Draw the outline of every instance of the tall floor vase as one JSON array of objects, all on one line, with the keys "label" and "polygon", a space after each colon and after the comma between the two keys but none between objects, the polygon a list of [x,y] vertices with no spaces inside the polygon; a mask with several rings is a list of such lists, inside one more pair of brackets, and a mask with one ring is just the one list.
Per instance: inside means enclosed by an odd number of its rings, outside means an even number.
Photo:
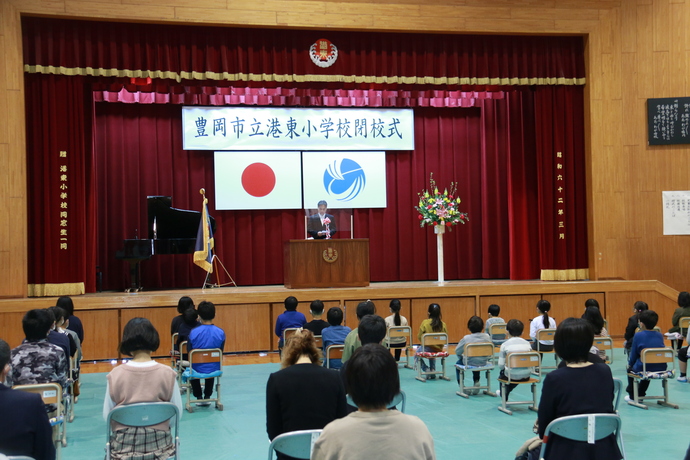
[{"label": "tall floor vase", "polygon": [[444,225],[434,225],[434,232],[437,237],[437,255],[438,277],[438,282],[444,282],[444,259],[443,240],[443,236],[445,232],[446,226]]}]

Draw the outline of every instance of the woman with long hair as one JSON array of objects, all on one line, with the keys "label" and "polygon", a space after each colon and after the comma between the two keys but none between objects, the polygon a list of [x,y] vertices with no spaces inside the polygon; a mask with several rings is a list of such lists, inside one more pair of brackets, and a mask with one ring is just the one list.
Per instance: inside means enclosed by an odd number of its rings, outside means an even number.
[{"label": "woman with long hair", "polygon": [[[530,328],[530,336],[532,340],[532,349],[537,350],[537,332],[542,329],[555,329],[557,325],[555,319],[549,316],[549,312],[551,308],[550,302],[546,300],[540,300],[537,304],[536,308],[540,314],[531,321]],[[539,351],[544,351],[549,352],[553,350],[553,340],[541,340],[539,343]]]},{"label": "woman with long hair", "polygon": [[[422,336],[427,333],[442,332],[447,334],[447,330],[445,322],[442,321],[441,308],[439,304],[433,303],[428,306],[428,318],[422,321],[417,338],[421,341]],[[422,371],[427,372],[427,370],[435,371],[435,359],[431,358],[429,360],[429,365],[428,368],[423,358],[419,358]],[[441,346],[427,346],[421,351],[433,353],[443,351]],[[436,375],[428,375],[428,379],[435,379]]]},{"label": "woman with long hair", "polygon": [[[389,307],[392,314],[385,318],[386,327],[389,328],[397,326],[408,326],[408,320],[400,314],[401,306],[401,302],[397,298],[390,301]],[[387,345],[395,350],[395,357],[396,363],[400,358],[402,349],[406,347],[406,339],[403,337],[392,337],[389,341]]]}]

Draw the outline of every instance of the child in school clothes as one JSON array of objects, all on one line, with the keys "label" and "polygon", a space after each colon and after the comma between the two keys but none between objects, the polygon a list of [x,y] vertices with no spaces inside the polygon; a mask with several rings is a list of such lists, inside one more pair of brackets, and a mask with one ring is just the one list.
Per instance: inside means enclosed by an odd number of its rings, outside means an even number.
[{"label": "child in school clothes", "polygon": [[[215,316],[215,304],[205,301],[200,303],[197,309],[200,319],[201,324],[193,329],[189,334],[188,345],[189,352],[194,349],[211,349],[218,348],[223,351],[226,338],[224,331],[212,323]],[[201,374],[209,374],[220,370],[220,363],[200,363],[192,366],[193,370]],[[214,383],[215,378],[206,378],[204,384],[203,399],[209,399],[213,393]],[[202,399],[202,393],[200,379],[191,379],[192,392],[196,399]],[[200,403],[198,405],[207,406],[211,403]]]},{"label": "child in school clothes", "polygon": [[303,313],[296,311],[298,304],[298,300],[293,296],[289,296],[284,300],[285,312],[278,316],[275,327],[275,333],[279,339],[278,346],[281,351],[283,347],[283,333],[285,329],[292,328],[301,328],[307,323],[305,315]]},{"label": "child in school clothes", "polygon": [[[505,371],[507,355],[511,353],[520,352],[528,352],[532,351],[532,346],[528,341],[520,337],[524,330],[524,326],[522,322],[516,319],[512,319],[508,321],[506,328],[509,337],[501,346],[498,361],[498,366],[500,370],[499,379],[507,379]],[[518,369],[511,369],[511,381],[525,381],[529,379],[531,374],[532,368],[520,368]],[[506,400],[507,402],[510,392],[518,385],[514,383],[506,385]]]},{"label": "child in school clothes", "polygon": [[[486,365],[488,360],[486,357],[475,357],[469,358],[464,355],[465,346],[471,343],[491,343],[491,337],[487,334],[482,332],[484,324],[482,319],[477,316],[472,316],[468,322],[468,329],[472,333],[463,337],[457,346],[455,351],[458,358],[457,364],[462,364],[480,367]],[[473,386],[479,386],[481,371],[473,371]],[[460,371],[456,368],[456,378],[459,384]],[[470,394],[475,395],[479,393],[479,389],[472,389]]]},{"label": "child in school clothes", "polygon": [[[633,336],[628,365],[628,372],[632,372],[637,373],[642,372],[643,366],[641,360],[641,352],[646,348],[665,348],[664,336],[659,332],[653,330],[658,321],[658,314],[651,310],[646,310],[639,313],[639,323],[640,331]],[[649,364],[645,367],[648,372],[653,372],[664,371],[667,367],[666,363],[659,363],[655,364]],[[626,401],[630,401],[634,398],[633,383],[633,378],[628,375],[628,385],[626,389],[628,395],[624,396]],[[639,381],[638,388],[639,392],[638,396],[643,397],[645,396],[650,383],[649,379]]]}]

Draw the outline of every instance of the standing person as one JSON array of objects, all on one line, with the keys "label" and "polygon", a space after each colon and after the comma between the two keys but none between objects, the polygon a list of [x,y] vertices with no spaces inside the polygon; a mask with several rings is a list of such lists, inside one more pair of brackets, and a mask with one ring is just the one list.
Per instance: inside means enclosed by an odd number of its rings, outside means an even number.
[{"label": "standing person", "polygon": [[394,358],[387,349],[378,344],[371,343],[358,348],[348,362],[345,376],[347,391],[359,409],[343,418],[333,421],[326,426],[314,445],[312,459],[317,460],[405,459],[410,460],[435,460],[433,438],[423,421],[414,416],[408,415],[396,410],[387,410],[388,406],[400,391],[399,373]]},{"label": "standing person", "polygon": [[323,200],[318,202],[318,213],[308,217],[307,232],[313,239],[322,239],[331,238],[336,232],[336,223],[333,215],[327,213],[327,202]]},{"label": "standing person", "polygon": [[[428,306],[428,318],[422,321],[418,334],[418,339],[421,341],[423,335],[428,333],[441,332],[448,334],[445,322],[442,321],[441,308],[439,304],[433,303]],[[436,358],[429,358],[429,365],[428,368],[423,358],[415,358],[418,359],[423,372],[428,372],[426,370],[435,371]],[[433,353],[443,351],[441,346],[427,346],[421,351]],[[429,375],[428,378],[432,380],[436,378],[436,375]]]},{"label": "standing person", "polygon": [[54,460],[56,453],[52,438],[52,429],[41,396],[37,394],[11,389],[3,384],[11,369],[10,364],[11,353],[9,345],[4,340],[0,339],[0,409],[4,415],[0,420],[0,453],[10,456],[27,456],[37,460]]},{"label": "standing person", "polygon": [[[488,361],[487,357],[469,357],[464,356],[465,346],[471,343],[492,343],[491,338],[487,333],[482,332],[484,325],[483,320],[477,316],[472,316],[468,321],[467,327],[471,333],[463,337],[456,347],[455,352],[458,358],[457,364],[480,367],[486,365]],[[473,371],[473,386],[480,386],[481,371]],[[459,384],[460,372],[456,367],[456,379]],[[471,394],[475,395],[479,393],[479,389],[470,389]]]},{"label": "standing person", "polygon": [[[158,363],[151,358],[152,353],[158,349],[160,344],[159,334],[149,320],[144,318],[133,318],[125,326],[119,349],[120,353],[133,358],[114,368],[107,376],[106,390],[103,407],[103,417],[105,421],[113,408],[125,405],[148,402],[173,402],[182,413],[182,403],[176,377],[176,372],[168,366]],[[113,422],[111,441],[111,458],[126,460],[132,458],[167,459],[175,454],[175,445],[171,436],[168,421],[151,427],[129,427]]]},{"label": "standing person", "polygon": [[283,333],[285,329],[292,328],[298,328],[303,327],[306,323],[306,317],[300,312],[296,311],[298,304],[298,300],[293,296],[289,296],[284,301],[285,312],[278,316],[275,327],[275,333],[279,339],[278,343],[279,351],[284,347],[283,338]]},{"label": "standing person", "polygon": [[682,337],[676,340],[676,342],[674,349],[678,350],[682,347],[683,341],[683,337],[687,335],[687,329],[681,329],[679,323],[680,319],[686,317],[690,317],[690,293],[686,291],[679,292],[677,303],[678,302],[679,307],[674,312],[672,319],[672,328],[669,329],[668,333],[680,333]]},{"label": "standing person", "polygon": [[74,307],[72,299],[68,296],[63,296],[58,298],[56,305],[64,310],[68,321],[70,325],[66,328],[75,332],[79,338],[80,343],[83,347],[84,339],[84,331],[82,323],[80,319],[74,315]]},{"label": "standing person", "polygon": [[[190,352],[194,349],[211,349],[218,348],[223,351],[226,338],[224,331],[213,324],[216,312],[214,303],[205,301],[200,303],[197,309],[200,319],[201,324],[193,329],[190,333],[188,341],[188,349]],[[209,374],[220,370],[220,363],[201,363],[192,365],[193,370],[200,374]],[[205,384],[203,394],[203,399],[209,399],[213,393],[215,377],[205,379]],[[196,399],[202,399],[202,393],[200,379],[192,379],[190,382],[193,394]],[[209,402],[196,403],[201,406],[210,406]]]},{"label": "standing person", "polygon": [[[339,307],[331,307],[327,314],[327,319],[330,326],[322,330],[322,335],[323,349],[324,353],[330,345],[339,344],[343,344],[351,330],[351,328],[342,325],[343,317],[343,310]],[[332,369],[338,369],[343,365],[340,358],[329,359],[328,367]]]},{"label": "standing person", "polygon": [[[551,308],[550,302],[546,300],[540,300],[536,307],[540,315],[536,317],[531,321],[530,328],[530,337],[532,340],[532,349],[537,351],[537,332],[542,329],[555,329],[557,325],[555,319],[550,317],[548,313]],[[541,340],[539,343],[539,351],[544,351],[549,352],[553,350],[553,340]]]},{"label": "standing person", "polygon": [[[643,366],[641,360],[641,352],[646,348],[665,348],[664,336],[659,332],[653,330],[658,322],[658,314],[651,310],[646,310],[639,313],[639,323],[640,331],[635,334],[633,338],[628,363],[628,372],[641,373]],[[629,402],[634,399],[633,378],[628,375],[628,384],[626,390],[627,394],[624,399]],[[656,364],[647,364],[646,369],[649,372],[665,371],[667,367],[666,363],[658,363]],[[644,397],[651,381],[648,379],[640,380],[638,387],[639,391],[638,396]]]},{"label": "standing person", "polygon": [[322,318],[324,307],[323,301],[318,300],[313,300],[310,305],[310,313],[314,319],[304,325],[304,329],[310,330],[315,336],[322,336],[322,330],[329,327],[329,323],[323,320]]},{"label": "standing person", "polygon": [[[172,319],[171,324],[171,335],[178,332],[179,327],[184,321],[184,312],[189,309],[194,309],[195,305],[192,299],[187,296],[183,296],[178,300],[177,311],[179,314]],[[174,349],[177,350],[177,348]]]},{"label": "standing person", "polygon": [[[500,370],[499,380],[507,380],[505,369],[508,354],[518,352],[528,352],[532,351],[532,347],[528,341],[521,338],[524,328],[523,323],[516,319],[510,319],[506,325],[506,329],[509,336],[507,340],[501,345],[498,360],[498,366]],[[511,381],[524,381],[529,380],[531,373],[531,368],[511,369]],[[505,385],[506,391],[505,398],[508,402],[509,395],[518,384],[513,383]],[[500,396],[500,389],[496,394]]]},{"label": "standing person", "polygon": [[624,345],[624,353],[629,354],[632,344],[632,340],[635,333],[638,327],[639,323],[639,316],[640,312],[648,310],[648,304],[643,301],[636,301],[633,307],[633,315],[629,319],[628,323],[626,327],[624,336],[625,340]]},{"label": "standing person", "polygon": [[[392,314],[384,319],[387,327],[388,328],[399,326],[408,326],[408,321],[404,316],[400,315],[401,305],[400,300],[396,299],[390,300],[389,309]],[[400,360],[402,350],[407,345],[405,337],[392,337],[387,344],[389,347],[394,349],[395,357],[396,362]]]},{"label": "standing person", "polygon": [[[334,420],[347,415],[345,390],[337,372],[319,366],[321,354],[317,348],[313,334],[308,329],[297,332],[285,346],[281,362],[281,370],[269,376],[266,389],[266,430],[270,440],[285,432],[310,429],[321,429]],[[279,453],[278,459],[288,459],[292,458]]]},{"label": "standing person", "polygon": [[[543,438],[546,428],[550,422],[564,416],[597,413],[614,413],[614,383],[610,368],[605,364],[594,364],[588,361],[588,356],[594,337],[590,324],[585,319],[567,318],[557,328],[554,342],[556,353],[566,362],[566,366],[553,371],[545,376],[538,412],[539,437]],[[544,459],[593,460],[616,460],[622,457],[614,434],[591,444],[585,441],[575,441],[551,434],[548,441]]]}]

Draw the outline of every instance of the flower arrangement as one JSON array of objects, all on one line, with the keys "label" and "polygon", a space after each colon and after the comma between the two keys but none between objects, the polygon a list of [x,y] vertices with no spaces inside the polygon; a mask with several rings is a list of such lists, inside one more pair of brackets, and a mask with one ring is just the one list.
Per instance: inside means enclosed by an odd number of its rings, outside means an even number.
[{"label": "flower arrangement", "polygon": [[419,213],[420,226],[431,225],[443,225],[450,227],[460,223],[464,224],[470,220],[468,214],[459,210],[460,198],[456,196],[457,188],[457,183],[451,182],[450,187],[450,191],[446,188],[441,194],[431,172],[430,177],[430,188],[419,193],[419,204],[415,208]]}]

